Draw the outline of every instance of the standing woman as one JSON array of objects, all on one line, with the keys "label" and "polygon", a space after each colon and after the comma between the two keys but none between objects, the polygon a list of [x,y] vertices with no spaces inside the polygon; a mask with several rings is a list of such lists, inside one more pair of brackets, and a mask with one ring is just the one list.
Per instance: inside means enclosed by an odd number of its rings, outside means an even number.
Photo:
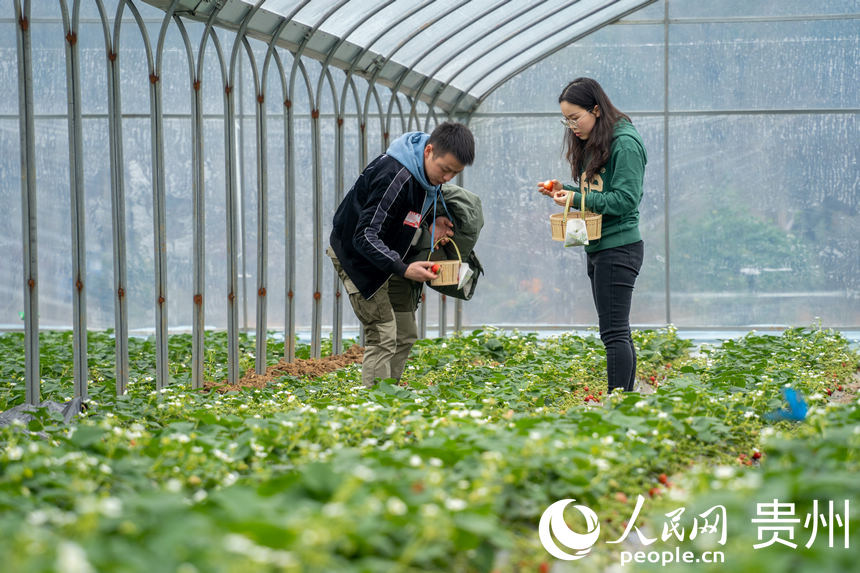
[{"label": "standing woman", "polygon": [[579,186],[562,185],[553,179],[552,189],[539,188],[559,205],[564,206],[569,193],[574,193],[570,206],[579,208],[581,204],[581,189],[586,191],[585,209],[603,215],[601,237],[584,247],[587,254],[587,271],[598,316],[600,336],[606,351],[607,360],[608,392],[620,387],[624,391],[633,391],[636,368],[636,354],[630,328],[629,317],[634,286],[643,260],[644,246],[639,229],[639,205],[642,197],[646,152],[641,138],[628,116],[614,107],[598,82],[589,78],[577,78],[566,86],[558,98],[565,127],[565,156],[570,165],[573,179]]}]

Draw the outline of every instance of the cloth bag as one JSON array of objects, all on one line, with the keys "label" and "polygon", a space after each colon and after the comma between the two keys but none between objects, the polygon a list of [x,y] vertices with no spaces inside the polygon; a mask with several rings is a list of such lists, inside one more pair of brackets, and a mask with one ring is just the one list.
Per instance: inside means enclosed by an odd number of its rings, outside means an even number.
[{"label": "cloth bag", "polygon": [[[588,232],[586,222],[583,218],[577,217],[568,217],[565,224],[564,247],[571,247],[589,245]],[[575,192],[569,190],[565,206],[565,216],[567,217],[570,208],[570,203]],[[581,193],[581,206],[580,213],[585,213],[585,193]]]}]

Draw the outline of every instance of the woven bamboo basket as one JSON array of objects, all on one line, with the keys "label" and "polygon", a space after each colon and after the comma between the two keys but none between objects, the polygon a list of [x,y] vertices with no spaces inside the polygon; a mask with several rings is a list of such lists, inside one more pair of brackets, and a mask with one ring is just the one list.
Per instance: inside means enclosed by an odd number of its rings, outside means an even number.
[{"label": "woven bamboo basket", "polygon": [[[457,260],[433,260],[432,262],[441,265],[437,273],[437,278],[430,281],[430,284],[434,286],[445,286],[458,284],[459,280],[459,271],[462,258],[459,249],[452,239],[450,244],[454,245],[458,258]],[[433,251],[439,244],[438,240],[431,251],[431,256]],[[430,255],[427,259],[430,260]]]},{"label": "woven bamboo basket", "polygon": [[585,197],[586,193],[581,193],[581,211],[570,212],[570,202],[573,196],[573,192],[569,192],[567,202],[563,213],[555,213],[550,216],[552,239],[556,241],[564,241],[565,237],[566,226],[568,218],[582,218],[585,222],[589,241],[596,240],[601,237],[602,229],[602,214],[598,214],[585,210]]}]

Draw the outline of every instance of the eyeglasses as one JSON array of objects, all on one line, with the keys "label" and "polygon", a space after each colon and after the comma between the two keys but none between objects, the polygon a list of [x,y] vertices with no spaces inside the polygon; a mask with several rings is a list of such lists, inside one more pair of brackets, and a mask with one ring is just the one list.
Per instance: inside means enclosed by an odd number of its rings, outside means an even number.
[{"label": "eyeglasses", "polygon": [[578,124],[577,120],[570,119],[565,117],[565,118],[559,120],[561,124],[568,128],[573,129],[575,129],[574,130],[578,128]]},{"label": "eyeglasses", "polygon": [[[578,128],[578,120],[571,119],[564,117],[559,120],[561,124],[568,128],[575,130]],[[594,112],[592,110],[588,110],[588,113],[591,114]]]}]

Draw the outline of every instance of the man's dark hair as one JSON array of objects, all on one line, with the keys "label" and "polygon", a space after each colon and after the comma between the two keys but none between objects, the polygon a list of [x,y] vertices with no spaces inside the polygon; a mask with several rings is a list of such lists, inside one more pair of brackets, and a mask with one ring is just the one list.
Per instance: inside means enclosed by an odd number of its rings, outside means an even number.
[{"label": "man's dark hair", "polygon": [[453,154],[458,161],[465,166],[473,164],[475,152],[475,145],[473,135],[466,125],[454,122],[443,122],[435,128],[428,139],[427,143],[432,145],[435,155],[439,156],[449,153]]}]

